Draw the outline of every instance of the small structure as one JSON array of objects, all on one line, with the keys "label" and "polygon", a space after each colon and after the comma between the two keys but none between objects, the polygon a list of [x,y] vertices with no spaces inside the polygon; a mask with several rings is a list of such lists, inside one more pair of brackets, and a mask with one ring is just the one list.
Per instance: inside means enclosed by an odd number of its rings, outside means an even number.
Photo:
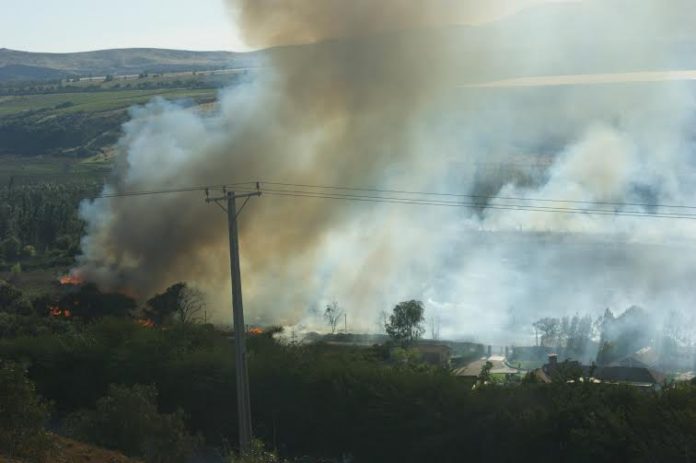
[{"label": "small structure", "polygon": [[548,362],[531,373],[541,382],[550,383],[555,374],[559,372],[561,367],[579,372],[584,377],[595,383],[622,384],[643,388],[659,389],[665,380],[665,376],[632,359],[624,359],[616,364],[601,367],[584,365],[577,361],[566,361],[559,365],[557,354],[551,353],[548,357]]},{"label": "small structure", "polygon": [[443,343],[422,341],[415,344],[413,347],[420,354],[423,361],[428,364],[436,366],[447,367],[449,366],[451,355],[451,350],[449,346]]}]

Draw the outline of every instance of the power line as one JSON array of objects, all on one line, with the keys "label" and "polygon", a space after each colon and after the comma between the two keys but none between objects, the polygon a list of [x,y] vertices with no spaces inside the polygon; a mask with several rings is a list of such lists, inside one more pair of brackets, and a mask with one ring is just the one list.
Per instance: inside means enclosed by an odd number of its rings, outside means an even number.
[{"label": "power line", "polygon": [[387,198],[376,196],[325,194],[298,191],[294,192],[282,192],[263,189],[264,195],[286,197],[327,199],[348,201],[414,205],[448,207],[472,208],[533,212],[568,214],[577,214],[601,216],[617,216],[651,218],[678,219],[696,219],[696,214],[690,215],[662,214],[633,211],[617,211],[575,208],[560,208],[520,205],[503,205],[476,203],[453,202],[410,199]]},{"label": "power line", "polygon": [[137,196],[145,196],[167,194],[193,192],[203,192],[207,190],[211,190],[231,188],[232,187],[256,184],[256,182],[240,182],[238,183],[215,185],[209,185],[179,188],[175,189],[138,191],[130,192],[115,193],[109,194],[109,193],[92,196],[88,199],[102,199],[119,198]]},{"label": "power line", "polygon": [[430,192],[389,189],[365,188],[335,186],[285,183],[280,182],[262,182],[263,184],[280,186],[332,190],[349,191],[357,191],[393,194],[404,194],[443,197],[458,197],[476,199],[495,199],[546,202],[559,203],[598,205],[624,207],[630,206],[634,207],[657,208],[673,208],[696,209],[696,206],[684,205],[673,205],[654,203],[607,202],[603,201],[593,201],[564,199],[534,198],[507,196],[475,195],[471,194]]},{"label": "power line", "polygon": [[[631,210],[619,210],[619,208],[636,207],[674,209],[696,209],[696,206],[638,203],[633,203],[569,200],[550,198],[528,198],[509,196],[489,196],[454,193],[449,193],[387,189],[304,184],[283,182],[257,182],[261,185],[277,186],[282,188],[262,188],[263,193],[270,196],[325,199],[376,203],[465,208],[570,214],[675,219],[696,219],[696,214],[673,212],[651,212]],[[90,199],[126,198],[131,197],[205,191],[235,188],[239,191],[256,191],[254,181],[227,184],[207,185],[169,189],[126,192],[96,195]],[[617,209],[569,207],[558,205],[536,205],[528,203],[534,201],[549,204],[572,204],[594,206],[609,206]],[[446,200],[437,198],[451,198],[484,199],[487,201],[464,201]],[[515,204],[490,202],[491,200],[522,201]]]}]

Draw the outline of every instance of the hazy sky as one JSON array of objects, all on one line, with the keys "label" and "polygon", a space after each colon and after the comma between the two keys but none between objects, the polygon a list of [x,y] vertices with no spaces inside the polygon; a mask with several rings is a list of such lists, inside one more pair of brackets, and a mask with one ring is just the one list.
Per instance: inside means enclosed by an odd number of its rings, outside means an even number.
[{"label": "hazy sky", "polygon": [[59,52],[83,51],[110,48],[141,47],[152,47],[203,50],[240,49],[242,43],[236,36],[232,20],[222,0],[122,0],[111,2],[96,0],[0,0],[0,48],[34,51]]},{"label": "hazy sky", "polygon": [[[122,0],[111,2],[96,0],[0,0],[0,47],[20,50],[52,52],[70,52],[112,48],[149,47],[197,50],[244,50],[244,44],[239,38],[224,0]],[[478,0],[471,0],[477,8],[483,9],[483,17],[490,18],[538,3],[575,0],[486,0],[477,5]]]}]

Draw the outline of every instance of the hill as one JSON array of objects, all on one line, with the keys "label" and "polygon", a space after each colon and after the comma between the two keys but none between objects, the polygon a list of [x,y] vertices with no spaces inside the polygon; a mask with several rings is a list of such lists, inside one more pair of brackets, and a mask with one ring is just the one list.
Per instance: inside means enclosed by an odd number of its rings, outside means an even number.
[{"label": "hill", "polygon": [[73,53],[37,53],[13,50],[2,48],[0,52],[0,80],[38,80],[74,76],[93,76],[138,74],[142,72],[160,73],[165,72],[198,71],[249,67],[255,64],[257,57],[256,53],[239,53],[220,51],[205,52],[159,49],[152,48],[118,49]]},{"label": "hill", "polygon": [[[131,459],[117,452],[100,448],[60,436],[51,435],[51,444],[52,450],[49,458],[52,463],[72,463],[76,462],[87,463],[139,463],[141,460]],[[0,454],[0,463],[26,463],[25,460],[17,459],[11,459]]]}]

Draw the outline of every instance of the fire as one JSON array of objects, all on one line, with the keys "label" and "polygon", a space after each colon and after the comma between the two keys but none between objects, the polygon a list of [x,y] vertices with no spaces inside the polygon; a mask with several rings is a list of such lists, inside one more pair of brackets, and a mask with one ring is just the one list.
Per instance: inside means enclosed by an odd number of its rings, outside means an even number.
[{"label": "fire", "polygon": [[68,285],[75,286],[80,285],[84,283],[83,279],[77,275],[73,274],[69,274],[63,276],[59,278],[59,281],[61,285]]},{"label": "fire", "polygon": [[147,319],[139,319],[141,320],[137,320],[136,323],[141,326],[147,328],[154,328],[155,326],[155,324],[153,320]]},{"label": "fire", "polygon": [[65,309],[55,306],[53,306],[49,308],[49,313],[52,317],[59,318],[71,318],[72,314],[70,310],[69,309]]},{"label": "fire", "polygon": [[248,334],[251,335],[256,336],[260,335],[264,333],[264,331],[262,328],[258,327],[253,327],[248,329]]}]

